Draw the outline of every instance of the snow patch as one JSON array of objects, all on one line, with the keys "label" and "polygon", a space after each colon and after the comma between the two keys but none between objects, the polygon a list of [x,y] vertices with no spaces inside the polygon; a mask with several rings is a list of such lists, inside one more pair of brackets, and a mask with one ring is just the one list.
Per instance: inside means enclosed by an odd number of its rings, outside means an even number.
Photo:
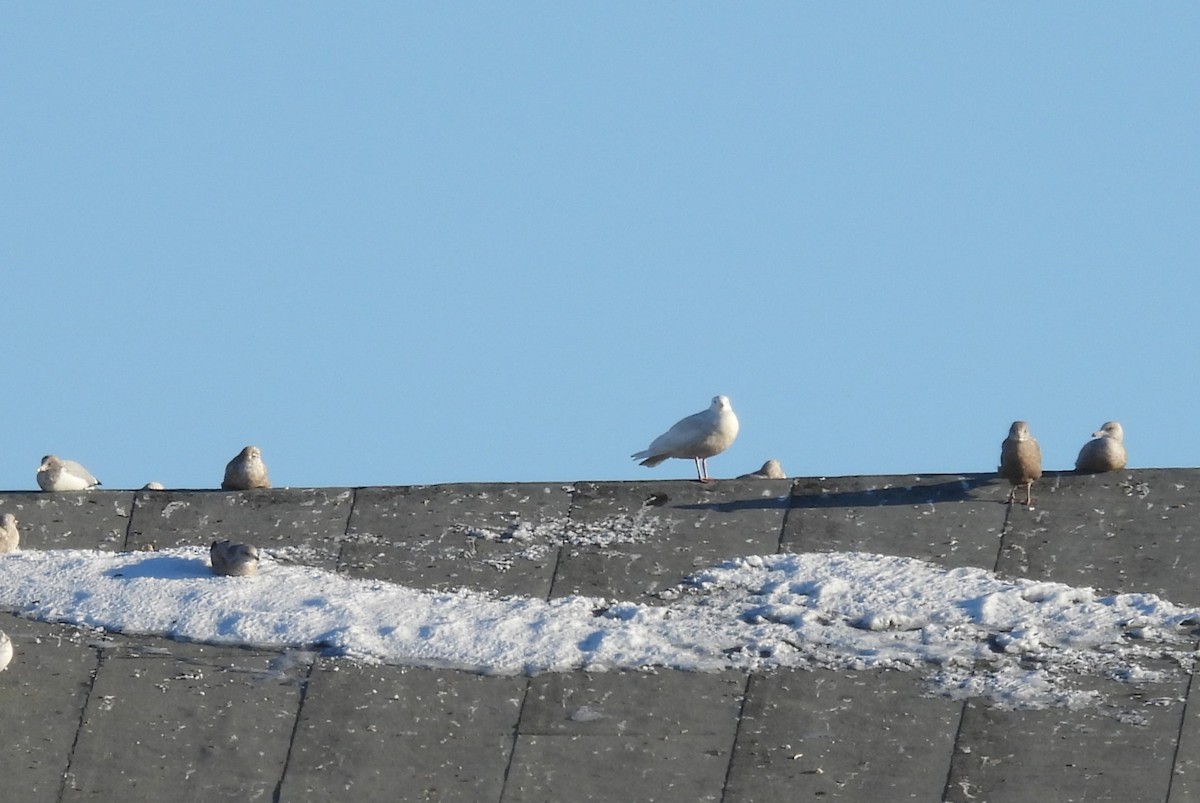
[{"label": "snow patch", "polygon": [[[1092,589],[1026,580],[1006,580],[980,568],[947,569],[914,559],[859,553],[752,555],[704,569],[665,595],[667,605],[572,596],[558,599],[504,598],[472,591],[432,592],[266,559],[255,577],[214,577],[201,547],[118,554],[86,550],[25,551],[0,557],[0,606],[39,620],[192,641],[280,648],[318,648],[361,661],[465,669],[490,674],[662,667],[699,671],[733,668],[764,671],[777,667],[914,670],[922,673],[933,692],[957,698],[978,697],[1006,707],[1093,706],[1103,699],[1097,691],[1085,688],[1088,677],[1142,684],[1171,681],[1190,668],[1200,613],[1147,594],[1100,595]],[[580,537],[567,528],[536,536],[559,539]],[[616,537],[637,538],[634,520]],[[521,538],[522,529],[495,537]]]}]

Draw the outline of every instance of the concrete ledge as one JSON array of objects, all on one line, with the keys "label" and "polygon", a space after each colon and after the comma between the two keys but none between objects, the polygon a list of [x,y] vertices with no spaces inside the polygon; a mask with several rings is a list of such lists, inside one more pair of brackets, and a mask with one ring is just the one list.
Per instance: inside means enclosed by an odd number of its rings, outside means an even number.
[{"label": "concrete ledge", "polygon": [[[571,800],[741,801],[942,799],[953,801],[1106,800],[1179,802],[1200,799],[1200,704],[1190,705],[1191,676],[1172,684],[1111,683],[1108,707],[1086,710],[1009,711],[927,695],[916,676],[901,672],[780,671],[763,673],[614,672],[507,677],[360,664],[307,651],[239,649],[110,634],[37,622],[0,612],[0,625],[16,642],[17,656],[0,678],[0,731],[6,735],[0,777],[26,801],[179,799],[520,801]],[[472,484],[403,488],[278,489],[243,493],[212,491],[108,491],[56,494],[0,492],[0,510],[19,517],[23,549],[128,549],[206,544],[224,536],[253,541],[282,559],[433,590],[460,587],[538,597],[584,594],[645,601],[698,568],[741,554],[857,549],[1119,592],[1148,591],[1184,605],[1200,605],[1200,469],[1153,469],[1100,475],[1050,474],[1035,487],[1035,507],[1004,505],[1008,487],[988,475],[810,478],[776,481]],[[609,541],[563,536],[567,532],[611,534]]]}]

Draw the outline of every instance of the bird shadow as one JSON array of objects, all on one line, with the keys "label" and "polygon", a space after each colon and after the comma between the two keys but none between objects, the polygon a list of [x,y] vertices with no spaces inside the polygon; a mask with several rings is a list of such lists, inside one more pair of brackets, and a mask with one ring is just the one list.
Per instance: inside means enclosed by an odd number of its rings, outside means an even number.
[{"label": "bird shadow", "polygon": [[935,483],[868,489],[851,489],[843,491],[803,493],[794,492],[790,506],[796,508],[871,507],[929,504],[970,501],[977,498],[973,493],[975,489],[995,483],[998,478],[993,473],[958,477],[954,479]]},{"label": "bird shadow", "polygon": [[978,488],[995,483],[998,479],[996,474],[960,475],[951,480],[925,484],[904,485],[884,488],[854,488],[838,491],[835,479],[827,484],[834,486],[833,490],[825,490],[817,483],[798,480],[792,487],[791,493],[785,496],[673,505],[677,509],[704,510],[724,512],[735,512],[741,510],[764,510],[794,508],[809,509],[851,507],[870,507],[903,506],[970,501],[978,498],[972,493]]},{"label": "bird shadow", "polygon": [[787,509],[790,505],[790,495],[785,495],[753,499],[712,502],[678,504],[670,505],[673,509],[686,510],[700,510],[724,512],[734,512],[744,510],[760,510]]},{"label": "bird shadow", "polygon": [[212,576],[212,570],[204,559],[162,555],[151,555],[141,560],[113,571],[108,575],[113,578],[130,579],[145,578],[175,580],[190,579]]}]

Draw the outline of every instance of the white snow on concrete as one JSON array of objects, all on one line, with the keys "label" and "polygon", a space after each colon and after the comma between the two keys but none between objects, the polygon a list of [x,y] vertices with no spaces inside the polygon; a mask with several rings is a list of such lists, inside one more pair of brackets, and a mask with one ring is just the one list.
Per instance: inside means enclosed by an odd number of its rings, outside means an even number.
[{"label": "white snow on concrete", "polygon": [[0,607],[39,620],[210,643],[315,648],[362,661],[463,669],[492,674],[651,668],[711,671],[727,668],[820,667],[854,671],[887,668],[920,671],[936,694],[981,697],[1004,707],[1086,706],[1099,700],[1081,679],[1100,677],[1143,683],[1167,679],[1189,665],[1200,613],[1147,594],[1100,595],[1091,589],[1024,580],[1009,581],[981,569],[945,569],[913,559],[858,553],[792,554],[742,557],[702,571],[663,595],[665,604],[572,597],[558,599],[504,598],[470,591],[430,592],[264,559],[257,577],[215,577],[202,547],[118,554],[86,550],[27,551],[0,556]]}]

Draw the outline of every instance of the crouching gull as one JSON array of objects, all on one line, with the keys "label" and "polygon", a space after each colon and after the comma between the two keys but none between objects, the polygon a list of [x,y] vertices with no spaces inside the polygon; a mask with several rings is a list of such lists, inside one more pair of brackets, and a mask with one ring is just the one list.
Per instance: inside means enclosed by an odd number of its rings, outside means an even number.
[{"label": "crouching gull", "polygon": [[1127,463],[1127,455],[1123,440],[1123,428],[1119,422],[1109,421],[1104,424],[1099,431],[1093,432],[1093,438],[1082,447],[1075,465],[1077,471],[1093,473],[1099,473],[1124,469]]},{"label": "crouching gull", "polygon": [[43,458],[36,475],[38,485],[44,491],[72,491],[89,490],[101,484],[99,480],[80,464],[73,460],[63,460],[54,455],[48,455]]},{"label": "crouching gull", "polygon": [[248,490],[262,488],[271,488],[267,468],[262,458],[261,450],[256,446],[246,446],[227,464],[221,486],[222,490]]},{"label": "crouching gull", "polygon": [[6,512],[0,515],[0,553],[6,553],[16,551],[19,547],[19,533],[17,520],[13,513]]},{"label": "crouching gull", "polygon": [[779,461],[775,459],[770,459],[765,461],[761,468],[753,472],[747,473],[739,476],[739,479],[786,479],[787,477]]}]

